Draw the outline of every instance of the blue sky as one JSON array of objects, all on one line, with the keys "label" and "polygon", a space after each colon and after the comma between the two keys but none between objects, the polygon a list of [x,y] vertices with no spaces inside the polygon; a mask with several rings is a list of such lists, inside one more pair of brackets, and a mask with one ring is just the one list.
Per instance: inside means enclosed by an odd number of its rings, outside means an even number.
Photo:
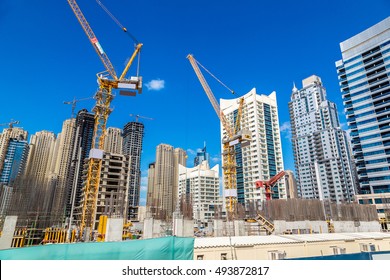
[{"label": "blue sky", "polygon": [[[112,103],[113,110],[107,125],[122,128],[125,123],[135,119],[129,114],[145,116],[154,120],[140,119],[146,125],[142,161],[143,186],[146,186],[147,165],[155,160],[155,147],[161,143],[166,143],[189,151],[188,167],[193,165],[193,153],[206,141],[208,150],[216,164],[220,162],[219,121],[185,56],[190,53],[239,95],[243,95],[255,87],[258,93],[269,94],[276,90],[281,128],[287,128],[289,122],[288,107],[293,81],[300,89],[302,79],[314,74],[320,76],[327,90],[329,99],[338,105],[341,122],[345,122],[334,62],[341,58],[339,43],[362,31],[389,16],[390,2],[386,0],[277,1],[243,0],[239,1],[227,0],[223,1],[203,0],[192,1],[124,0],[102,1],[111,12],[144,46],[141,53],[140,69],[145,85],[143,93],[135,97],[116,96]],[[71,106],[62,102],[93,96],[97,88],[96,73],[104,70],[103,66],[66,1],[24,0],[0,0],[0,47],[1,55],[0,80],[1,84],[0,123],[6,123],[12,119],[20,121],[20,126],[32,134],[42,129],[60,133],[63,121],[71,116]],[[79,0],[78,4],[117,71],[121,72],[127,58],[133,53],[133,42],[115,24],[94,0]],[[285,169],[294,169],[291,144],[286,129],[282,134]],[[217,99],[230,97],[229,92],[205,75]],[[76,109],[92,109],[94,100],[80,101]]]}]

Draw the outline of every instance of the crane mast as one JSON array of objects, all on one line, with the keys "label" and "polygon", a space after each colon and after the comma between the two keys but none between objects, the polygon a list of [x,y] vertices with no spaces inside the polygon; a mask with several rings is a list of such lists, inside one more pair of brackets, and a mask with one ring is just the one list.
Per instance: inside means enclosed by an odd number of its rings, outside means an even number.
[{"label": "crane mast", "polygon": [[[106,133],[106,126],[109,115],[112,111],[110,105],[114,97],[112,89],[123,88],[133,90],[139,93],[142,93],[142,77],[133,77],[126,79],[125,77],[136,56],[139,54],[142,47],[141,43],[138,42],[132,55],[119,78],[118,78],[115,70],[111,62],[101,46],[94,33],[84,16],[75,0],[67,0],[70,6],[96,52],[104,65],[106,70],[97,74],[99,87],[94,97],[96,101],[93,110],[95,114],[94,132],[92,140],[92,144],[89,157],[87,174],[83,189],[84,194],[80,225],[80,233],[84,234],[84,238],[89,238],[94,230],[97,206],[97,201],[99,189],[105,137]],[[83,232],[89,227],[89,231]]]},{"label": "crane mast", "polygon": [[228,211],[228,216],[233,217],[237,208],[237,191],[236,166],[235,145],[240,143],[244,144],[248,144],[251,139],[251,133],[247,130],[241,129],[241,122],[242,108],[244,103],[244,99],[240,97],[238,112],[236,119],[235,125],[231,126],[219,105],[207,82],[198,66],[198,63],[190,53],[187,57],[190,62],[201,84],[224,128],[227,134],[222,143],[223,145],[223,168],[225,187],[226,207]]}]

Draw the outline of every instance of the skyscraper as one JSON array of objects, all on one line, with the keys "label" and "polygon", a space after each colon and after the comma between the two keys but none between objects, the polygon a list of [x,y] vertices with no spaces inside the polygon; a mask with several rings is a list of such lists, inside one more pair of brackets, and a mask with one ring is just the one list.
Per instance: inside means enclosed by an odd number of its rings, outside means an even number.
[{"label": "skyscraper", "polygon": [[68,119],[63,122],[62,130],[57,139],[57,145],[56,150],[57,152],[55,162],[55,166],[53,174],[53,180],[55,177],[55,190],[53,204],[53,209],[51,210],[52,218],[53,223],[58,223],[63,222],[66,214],[65,210],[66,208],[67,197],[69,197],[72,189],[69,185],[71,170],[71,166],[74,147],[76,130],[75,127],[76,119],[72,118],[73,119]]},{"label": "skyscraper", "polygon": [[106,152],[118,154],[122,154],[123,146],[122,130],[118,128],[113,127],[109,127],[107,130],[107,134],[104,145],[104,149]]},{"label": "skyscraper", "polygon": [[[83,109],[78,112],[76,119],[75,137],[73,149],[72,154],[72,159],[70,167],[69,179],[67,185],[67,189],[72,191],[67,192],[66,205],[66,216],[69,218],[72,210],[72,207],[75,211],[80,202],[82,194],[83,172],[83,168],[84,160],[88,158],[89,154],[92,144],[93,133],[94,129],[94,122],[95,122],[93,113],[89,113],[86,109]],[[73,215],[77,214],[74,211],[73,214]]]},{"label": "skyscraper", "polygon": [[205,160],[209,162],[210,161],[210,157],[206,150],[206,144],[204,144],[204,147],[198,151],[196,157],[194,159],[194,167],[202,163],[202,161],[206,161]]},{"label": "skyscraper", "polygon": [[29,148],[27,141],[22,136],[18,138],[13,138],[9,139],[9,143],[7,149],[2,172],[0,175],[0,183],[7,185],[11,185],[16,178],[18,176],[22,175],[24,172],[28,156]]},{"label": "skyscraper", "polygon": [[[242,113],[241,128],[249,129],[252,133],[252,139],[250,145],[243,147],[236,145],[237,183],[237,201],[247,209],[252,206],[259,207],[265,199],[264,189],[256,189],[255,182],[258,180],[268,180],[284,169],[277,109],[276,92],[272,92],[269,96],[256,94],[256,89],[252,89],[250,92],[244,95],[244,105]],[[220,106],[232,126],[234,123],[238,112],[239,102],[239,98],[230,100],[220,99]],[[273,188],[272,199],[286,199],[286,194],[285,183],[281,180]],[[221,122],[221,140],[225,132]]]},{"label": "skyscraper", "polygon": [[336,62],[336,66],[347,120],[350,133],[351,142],[359,179],[359,192],[358,199],[359,203],[365,203],[376,204],[379,213],[383,213],[390,203],[390,156],[390,120],[389,116],[390,100],[390,16],[382,21],[354,36],[340,43],[342,59]]},{"label": "skyscraper", "polygon": [[123,133],[123,143],[122,154],[129,156],[130,172],[129,180],[128,199],[128,219],[136,221],[137,217],[140,195],[141,172],[140,168],[141,164],[141,156],[143,140],[144,132],[144,125],[139,122],[129,122],[124,126]]},{"label": "skyscraper", "polygon": [[8,209],[11,201],[15,180],[23,174],[24,172],[29,150],[29,146],[26,140],[24,140],[22,135],[17,138],[13,138],[9,140],[3,167],[2,171],[0,175],[0,215],[6,214],[6,212]]},{"label": "skyscraper", "polygon": [[320,78],[314,75],[303,80],[303,87],[300,91],[294,86],[289,104],[291,127],[295,166],[298,184],[298,189],[302,198],[309,199],[316,199],[325,200],[337,203],[352,201],[356,187],[354,179],[349,146],[345,131],[341,130],[336,105],[332,102],[328,101],[326,95],[326,91]]},{"label": "skyscraper", "polygon": [[45,131],[41,131],[31,136],[30,143],[30,151],[28,157],[25,174],[23,182],[23,190],[22,190],[24,197],[23,205],[17,205],[21,208],[25,206],[27,211],[35,213],[39,213],[44,216],[47,215],[42,222],[44,226],[48,226],[49,221],[48,217],[51,211],[54,193],[54,187],[51,183],[50,176],[54,170],[53,158],[55,158],[55,150],[56,138],[53,132]]},{"label": "skyscraper", "polygon": [[22,128],[14,127],[11,127],[4,129],[2,133],[0,133],[0,174],[2,171],[5,158],[7,152],[10,139],[23,139],[27,140],[27,135],[28,135],[27,131],[23,130]]},{"label": "skyscraper", "polygon": [[148,197],[147,204],[148,208],[153,210],[151,214],[157,215],[162,219],[170,220],[177,206],[179,174],[179,164],[186,166],[186,154],[184,150],[179,148],[174,149],[173,146],[166,144],[161,144],[157,146],[156,153],[156,161],[154,166],[149,166],[149,172],[154,172],[153,182],[154,184],[150,193],[150,197]]}]

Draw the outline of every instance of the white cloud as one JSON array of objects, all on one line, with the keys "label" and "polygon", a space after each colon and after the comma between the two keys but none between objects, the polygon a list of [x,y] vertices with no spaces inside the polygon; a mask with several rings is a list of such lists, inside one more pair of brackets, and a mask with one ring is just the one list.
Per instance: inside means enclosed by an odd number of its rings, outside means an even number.
[{"label": "white cloud", "polygon": [[221,161],[221,158],[218,156],[214,156],[210,158],[211,161],[215,163],[217,163]]},{"label": "white cloud", "polygon": [[291,141],[292,137],[291,126],[290,122],[284,122],[280,127],[280,131],[284,136],[286,138]]},{"label": "white cloud", "polygon": [[154,79],[156,80],[152,80],[145,84],[146,88],[147,86],[148,90],[151,90],[158,91],[164,88],[165,86],[165,81],[160,79]]},{"label": "white cloud", "polygon": [[189,155],[196,155],[196,151],[193,150],[189,148],[189,149],[186,150]]}]

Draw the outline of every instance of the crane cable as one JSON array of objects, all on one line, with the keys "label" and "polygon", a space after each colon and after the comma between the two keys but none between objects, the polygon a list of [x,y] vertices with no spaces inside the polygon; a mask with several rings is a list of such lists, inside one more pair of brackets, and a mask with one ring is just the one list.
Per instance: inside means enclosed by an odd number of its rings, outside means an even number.
[{"label": "crane cable", "polygon": [[139,43],[137,39],[130,33],[127,30],[115,17],[103,4],[101,1],[97,0],[96,1],[102,8],[114,21],[124,32],[128,34],[135,43],[136,44],[138,44]]},{"label": "crane cable", "polygon": [[[101,1],[97,0],[96,1],[101,7],[112,19],[134,42],[136,46],[137,44],[138,46],[139,42],[131,33],[127,31],[127,28],[123,26],[109,10],[105,7]],[[139,76],[140,54],[139,52],[137,67],[137,76]]]},{"label": "crane cable", "polygon": [[229,90],[232,94],[235,94],[235,92],[227,86],[214,75],[207,69],[198,61],[194,58],[193,58],[198,65],[200,66],[209,74],[223,86]]}]

